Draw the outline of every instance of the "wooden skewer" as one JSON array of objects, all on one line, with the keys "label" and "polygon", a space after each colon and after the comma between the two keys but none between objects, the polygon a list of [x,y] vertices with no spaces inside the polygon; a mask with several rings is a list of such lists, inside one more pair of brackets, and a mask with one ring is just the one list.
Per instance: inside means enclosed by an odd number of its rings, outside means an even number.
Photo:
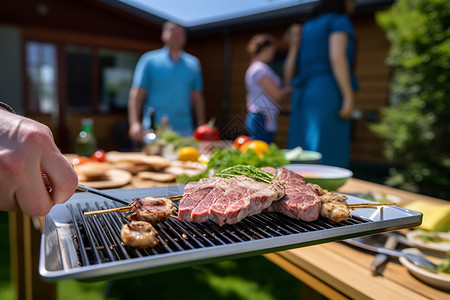
[{"label": "wooden skewer", "polygon": [[347,205],[350,209],[363,208],[374,208],[382,206],[387,206],[396,205],[396,203],[357,203],[353,204],[347,204]]},{"label": "wooden skewer", "polygon": [[82,213],[85,215],[91,215],[105,213],[121,211],[126,211],[132,208],[130,206],[126,206],[125,207],[115,208],[102,210],[94,211],[90,211]]},{"label": "wooden skewer", "polygon": [[[126,206],[124,207],[114,208],[102,210],[85,212],[82,214],[87,215],[92,215],[97,214],[114,212],[121,211],[126,211],[132,208],[131,206]],[[173,201],[177,201],[181,199],[183,195],[176,195],[172,196],[166,197]]]}]

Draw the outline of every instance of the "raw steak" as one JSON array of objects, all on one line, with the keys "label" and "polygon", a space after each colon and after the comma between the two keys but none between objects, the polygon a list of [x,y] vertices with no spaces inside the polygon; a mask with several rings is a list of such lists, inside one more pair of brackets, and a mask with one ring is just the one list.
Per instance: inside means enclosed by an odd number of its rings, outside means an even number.
[{"label": "raw steak", "polygon": [[190,183],[186,186],[184,195],[180,202],[179,211],[179,219],[183,221],[200,222],[204,222],[209,219],[214,220],[221,226],[224,224],[233,224],[238,222],[247,216],[260,213],[274,202],[284,196],[284,189],[276,178],[272,184],[268,184],[242,175],[226,178],[219,178],[215,177],[200,181],[196,183]]}]

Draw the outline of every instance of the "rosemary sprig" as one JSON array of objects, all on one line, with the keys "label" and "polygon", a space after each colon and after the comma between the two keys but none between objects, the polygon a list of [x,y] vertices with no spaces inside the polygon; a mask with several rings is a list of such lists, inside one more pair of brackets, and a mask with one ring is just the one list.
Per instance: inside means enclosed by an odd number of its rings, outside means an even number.
[{"label": "rosemary sprig", "polygon": [[244,175],[254,179],[260,181],[267,183],[272,184],[273,180],[276,176],[275,175],[265,171],[252,165],[237,165],[224,169],[216,173],[215,176],[226,178],[224,177],[230,177],[238,175]]}]

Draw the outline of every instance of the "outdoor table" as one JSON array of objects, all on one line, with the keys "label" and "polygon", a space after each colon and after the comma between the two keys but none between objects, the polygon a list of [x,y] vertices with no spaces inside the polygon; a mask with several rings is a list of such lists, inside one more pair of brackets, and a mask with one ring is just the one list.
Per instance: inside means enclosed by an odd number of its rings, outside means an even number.
[{"label": "outdoor table", "polygon": [[[310,299],[318,298],[322,295],[330,299],[446,299],[450,299],[449,294],[427,285],[416,279],[408,273],[407,269],[398,263],[390,261],[381,276],[373,276],[369,268],[374,255],[351,248],[338,241],[324,244],[263,255],[268,259],[300,280],[302,284],[301,291],[302,295]],[[56,299],[56,284],[43,281],[38,272],[40,241],[40,219],[32,218],[20,212],[9,213],[10,225],[12,280],[16,291],[17,299]],[[423,200],[441,203],[445,201],[357,179],[352,178],[338,191],[344,193],[359,193],[378,192],[393,195],[400,197],[405,204],[418,200]],[[164,184],[140,179],[133,176],[131,183],[120,188],[139,188],[165,185]]]},{"label": "outdoor table", "polygon": [[[450,299],[450,294],[427,285],[412,276],[405,267],[396,260],[390,260],[381,276],[374,276],[370,269],[370,265],[374,258],[374,254],[357,250],[340,242],[334,242],[301,248],[263,255],[268,259],[294,276],[303,283],[301,291],[302,295],[301,299],[320,299],[320,294],[330,299],[446,299]],[[423,200],[438,203],[445,203],[446,201],[397,189],[357,179],[352,178],[338,191],[349,194],[354,193],[383,193],[400,197],[403,205],[418,200]]]}]

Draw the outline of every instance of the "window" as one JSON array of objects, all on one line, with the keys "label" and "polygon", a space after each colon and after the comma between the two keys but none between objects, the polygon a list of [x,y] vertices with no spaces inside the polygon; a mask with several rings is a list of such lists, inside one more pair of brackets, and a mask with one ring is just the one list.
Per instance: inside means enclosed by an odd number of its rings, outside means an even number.
[{"label": "window", "polygon": [[130,90],[133,78],[134,69],[140,56],[138,53],[119,51],[107,49],[99,49],[98,54],[99,60],[100,93],[100,103],[99,110],[102,112],[109,112],[126,111],[127,107],[129,91]]},{"label": "window", "polygon": [[67,91],[68,111],[72,112],[90,112],[94,109],[93,96],[93,49],[89,47],[71,46],[66,46],[66,52],[67,75],[66,74],[67,81],[66,85]]},{"label": "window", "polygon": [[[56,114],[59,109],[59,101],[67,101],[66,105],[68,113],[84,113],[99,112],[103,113],[118,112],[126,112],[129,92],[132,82],[135,67],[141,54],[137,52],[124,51],[76,45],[58,45],[62,51],[58,52],[56,44],[27,41],[26,46],[26,67],[28,78],[27,110],[32,113],[41,113]],[[61,61],[60,70],[67,70],[65,76],[58,76],[58,61]],[[63,93],[63,99],[58,98],[58,89]],[[63,53],[63,60],[58,60],[58,53]],[[65,82],[58,82],[57,78],[65,78]]]},{"label": "window", "polygon": [[57,79],[57,65],[56,46],[48,43],[27,42],[25,46],[26,56],[26,69],[28,84],[28,97],[27,108],[30,112],[53,113],[58,112],[57,89],[58,84]]}]

